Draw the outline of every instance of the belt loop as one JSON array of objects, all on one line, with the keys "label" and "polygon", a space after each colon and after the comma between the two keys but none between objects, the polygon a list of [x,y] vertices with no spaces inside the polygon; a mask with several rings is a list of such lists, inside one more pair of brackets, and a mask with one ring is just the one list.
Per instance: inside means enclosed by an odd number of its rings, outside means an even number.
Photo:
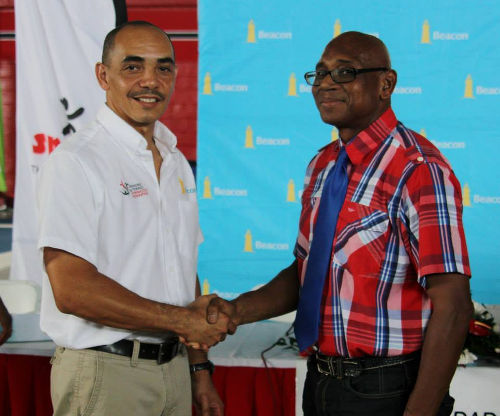
[{"label": "belt loop", "polygon": [[133,349],[131,359],[131,365],[132,367],[136,367],[138,364],[138,360],[140,348],[140,342],[136,339],[134,339],[133,342]]},{"label": "belt loop", "polygon": [[337,379],[341,380],[343,378],[344,374],[343,375],[344,369],[342,363],[342,358],[338,357],[340,358],[336,360],[336,369],[337,375],[336,373]]}]

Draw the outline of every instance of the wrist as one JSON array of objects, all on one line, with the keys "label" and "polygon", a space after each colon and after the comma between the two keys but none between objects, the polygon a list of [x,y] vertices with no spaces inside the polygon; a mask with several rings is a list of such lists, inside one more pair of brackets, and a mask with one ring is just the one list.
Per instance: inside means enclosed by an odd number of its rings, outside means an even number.
[{"label": "wrist", "polygon": [[206,361],[194,364],[190,364],[189,367],[190,372],[191,376],[203,373],[207,374],[212,375],[215,366],[214,365],[212,361],[208,360],[206,360]]},{"label": "wrist", "polygon": [[243,318],[242,318],[244,315],[243,310],[243,306],[241,300],[242,296],[240,295],[239,297],[229,302],[233,305],[234,309],[234,313],[232,317],[231,316],[231,321],[237,326],[241,325],[242,323]]}]

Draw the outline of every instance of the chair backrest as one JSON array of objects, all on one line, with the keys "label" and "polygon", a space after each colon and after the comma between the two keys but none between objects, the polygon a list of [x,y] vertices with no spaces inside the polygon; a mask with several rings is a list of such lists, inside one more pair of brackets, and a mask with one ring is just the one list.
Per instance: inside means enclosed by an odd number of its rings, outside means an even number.
[{"label": "chair backrest", "polygon": [[39,312],[40,287],[33,282],[18,280],[0,280],[0,296],[8,311],[12,314],[21,314]]}]

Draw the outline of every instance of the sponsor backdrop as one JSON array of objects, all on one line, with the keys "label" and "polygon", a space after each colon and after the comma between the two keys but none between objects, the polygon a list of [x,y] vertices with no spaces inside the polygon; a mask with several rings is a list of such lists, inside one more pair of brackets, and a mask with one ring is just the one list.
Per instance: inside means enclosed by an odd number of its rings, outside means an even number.
[{"label": "sponsor backdrop", "polygon": [[122,6],[120,1],[89,0],[84,2],[75,2],[71,0],[48,0],[41,2],[34,0],[15,0],[15,11],[17,70],[16,74],[17,106],[16,113],[17,135],[15,203],[12,249],[11,279],[31,280],[40,284],[42,275],[41,262],[36,248],[37,230],[35,191],[36,180],[39,168],[59,143],[69,137],[94,118],[95,113],[105,100],[104,93],[97,84],[94,73],[94,65],[100,58],[104,37],[115,25],[117,16],[115,4]]},{"label": "sponsor backdrop", "polygon": [[500,304],[500,282],[498,270],[500,200],[499,169],[496,151],[499,142],[498,111],[500,100],[500,51],[498,47],[500,10],[496,1],[488,0],[479,2],[442,0],[410,3],[361,1],[275,1],[271,3],[257,1],[218,2],[199,0],[199,91],[197,180],[201,220],[206,242],[201,245],[199,270],[204,292],[212,292],[230,298],[266,282],[293,260],[293,249],[297,231],[302,186],[306,165],[320,147],[337,138],[336,130],[321,121],[303,73],[314,69],[327,41],[343,31],[358,30],[380,37],[388,46],[399,79],[393,98],[393,107],[399,119],[409,127],[430,139],[450,161],[463,187],[464,218],[473,274],[472,295],[475,300],[490,304]]}]

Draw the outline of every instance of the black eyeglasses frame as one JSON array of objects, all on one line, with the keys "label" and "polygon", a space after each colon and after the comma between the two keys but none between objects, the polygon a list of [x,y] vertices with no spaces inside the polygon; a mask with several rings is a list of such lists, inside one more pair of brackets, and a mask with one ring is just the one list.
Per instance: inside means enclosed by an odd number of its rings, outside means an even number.
[{"label": "black eyeglasses frame", "polygon": [[[324,77],[329,74],[333,82],[338,83],[347,83],[351,82],[355,80],[358,74],[379,71],[387,71],[390,69],[386,67],[366,68],[360,68],[360,69],[352,67],[344,67],[340,68],[336,68],[329,71],[325,70],[309,71],[304,74],[304,78],[307,84],[311,86],[319,86]],[[344,80],[338,79],[339,71],[344,71],[349,70],[352,74],[352,79]],[[318,74],[323,74],[317,83]],[[310,79],[314,79],[315,80],[311,83]]]}]

